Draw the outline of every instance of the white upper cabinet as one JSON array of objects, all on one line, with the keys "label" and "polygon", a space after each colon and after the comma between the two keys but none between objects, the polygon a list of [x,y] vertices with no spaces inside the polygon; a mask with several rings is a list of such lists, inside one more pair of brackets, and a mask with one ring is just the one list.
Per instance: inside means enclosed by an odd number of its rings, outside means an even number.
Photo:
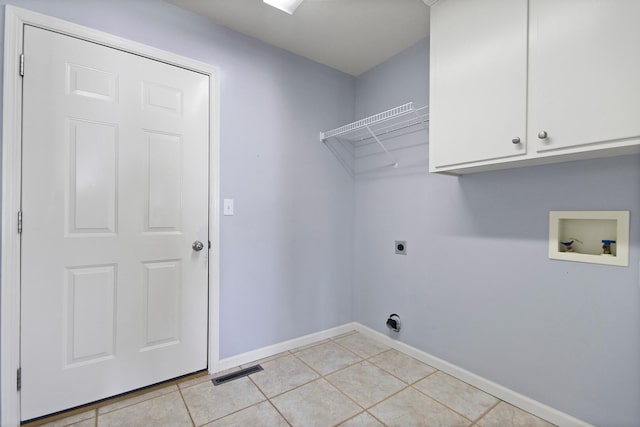
[{"label": "white upper cabinet", "polygon": [[640,24],[640,0],[440,0],[431,9],[430,154],[430,171],[460,174],[480,171],[640,152]]},{"label": "white upper cabinet", "polygon": [[526,0],[447,0],[436,4],[431,10],[430,129],[430,167],[442,167],[459,165],[480,160],[489,160],[526,154],[527,5]]},{"label": "white upper cabinet", "polygon": [[529,140],[534,142],[540,132],[547,132],[547,138],[537,140],[536,150],[540,152],[587,145],[601,142],[600,149],[628,139],[640,137],[640,0],[531,0],[530,5],[530,61],[529,65],[530,87],[530,113]]}]

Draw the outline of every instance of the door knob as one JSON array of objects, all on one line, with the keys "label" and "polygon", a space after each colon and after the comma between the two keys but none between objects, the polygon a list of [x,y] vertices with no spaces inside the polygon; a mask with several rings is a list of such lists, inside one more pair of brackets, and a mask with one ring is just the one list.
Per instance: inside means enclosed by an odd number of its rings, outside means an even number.
[{"label": "door knob", "polygon": [[548,135],[546,131],[540,131],[538,134],[538,138],[541,139],[545,139],[549,136]]},{"label": "door knob", "polygon": [[512,139],[512,143],[515,144],[519,144],[521,141],[519,137],[515,137]]},{"label": "door knob", "polygon": [[199,252],[197,251],[201,251],[204,247],[204,244],[200,241],[197,240],[193,242],[192,247],[193,250]]}]

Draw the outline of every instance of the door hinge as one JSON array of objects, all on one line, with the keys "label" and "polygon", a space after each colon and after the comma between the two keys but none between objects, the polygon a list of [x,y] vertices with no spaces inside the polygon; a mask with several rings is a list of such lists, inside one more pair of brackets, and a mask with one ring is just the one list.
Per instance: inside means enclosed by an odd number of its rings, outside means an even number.
[{"label": "door hinge", "polygon": [[17,391],[21,391],[21,368],[18,368],[17,371],[17,380],[16,378]]},{"label": "door hinge", "polygon": [[19,235],[20,234],[22,233],[23,225],[23,216],[22,211],[19,211],[18,213],[17,226]]},{"label": "door hinge", "polygon": [[19,70],[20,76],[24,77],[24,54],[20,54],[20,61]]}]

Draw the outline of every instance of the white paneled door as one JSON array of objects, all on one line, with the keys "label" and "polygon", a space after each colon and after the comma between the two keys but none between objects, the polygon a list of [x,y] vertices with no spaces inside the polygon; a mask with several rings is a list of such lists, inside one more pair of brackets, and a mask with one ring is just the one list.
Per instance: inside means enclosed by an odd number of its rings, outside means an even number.
[{"label": "white paneled door", "polygon": [[27,25],[24,35],[25,73],[23,84],[23,129],[21,366],[22,370],[21,417],[25,420],[73,407],[206,368],[207,362],[209,115],[209,78],[205,75],[110,48]]}]

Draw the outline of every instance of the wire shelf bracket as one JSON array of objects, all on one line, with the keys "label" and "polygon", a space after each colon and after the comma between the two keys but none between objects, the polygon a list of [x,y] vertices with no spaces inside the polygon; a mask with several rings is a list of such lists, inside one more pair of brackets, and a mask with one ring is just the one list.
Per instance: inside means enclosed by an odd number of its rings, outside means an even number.
[{"label": "wire shelf bracket", "polygon": [[[402,150],[428,144],[428,141],[424,140],[400,143],[393,142],[413,133],[427,131],[429,122],[428,107],[415,108],[413,101],[345,125],[329,131],[320,133],[320,138],[352,177],[365,173],[386,169],[398,169],[403,163],[398,156]],[[384,157],[382,164],[370,165],[364,169],[357,167],[360,160],[378,155]]]}]

